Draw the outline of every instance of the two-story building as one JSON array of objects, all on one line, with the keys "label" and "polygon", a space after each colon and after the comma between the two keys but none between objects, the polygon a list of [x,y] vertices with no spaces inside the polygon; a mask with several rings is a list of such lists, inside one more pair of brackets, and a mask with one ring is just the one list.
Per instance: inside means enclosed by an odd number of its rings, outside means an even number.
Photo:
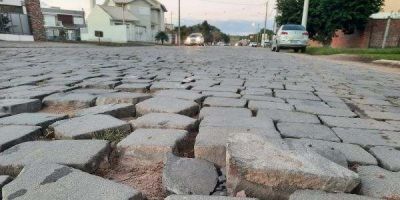
[{"label": "two-story building", "polygon": [[85,11],[65,10],[58,7],[51,7],[49,8],[42,8],[42,12],[44,16],[44,24],[46,31],[46,36],[48,40],[80,40],[81,38],[80,33],[80,29],[85,27]]},{"label": "two-story building", "polygon": [[99,39],[95,33],[101,33],[101,41],[109,42],[124,43],[137,41],[148,42],[155,42],[155,35],[160,31],[165,31],[164,14],[167,11],[165,6],[156,0],[107,0],[101,5],[95,4],[95,0],[92,0],[92,10],[87,19],[87,28],[81,30],[82,40],[89,41],[98,41]]}]

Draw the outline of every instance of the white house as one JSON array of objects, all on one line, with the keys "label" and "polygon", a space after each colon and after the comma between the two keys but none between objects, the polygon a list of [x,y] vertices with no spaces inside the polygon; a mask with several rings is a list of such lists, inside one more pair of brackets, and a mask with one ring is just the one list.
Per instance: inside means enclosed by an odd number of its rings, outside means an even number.
[{"label": "white house", "polygon": [[102,33],[101,41],[107,42],[124,43],[133,41],[154,42],[155,40],[155,35],[160,31],[165,31],[164,16],[164,12],[167,12],[166,7],[156,0],[106,0],[103,5],[97,5],[93,3],[92,10],[87,19],[87,28],[81,29],[81,39],[87,41],[98,41],[100,37],[96,37],[95,33]]},{"label": "white house", "polygon": [[52,7],[48,8],[42,8],[42,12],[44,17],[44,26],[46,30],[46,34],[47,40],[80,40],[80,28],[85,27],[85,18],[84,20],[85,13],[84,11],[70,10],[65,10],[58,7]]}]

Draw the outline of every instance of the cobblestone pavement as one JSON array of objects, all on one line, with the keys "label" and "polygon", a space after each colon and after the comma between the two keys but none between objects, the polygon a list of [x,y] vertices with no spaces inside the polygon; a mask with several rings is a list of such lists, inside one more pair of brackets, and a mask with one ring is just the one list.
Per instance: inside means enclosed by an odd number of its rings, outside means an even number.
[{"label": "cobblestone pavement", "polygon": [[31,44],[25,48],[0,48],[0,183],[3,199],[174,199],[237,199],[255,198],[262,199],[400,199],[400,90],[400,75],[347,65],[295,54],[274,53],[264,49],[221,47],[191,48],[159,47],[126,47],[118,48],[77,45],[50,45]]}]

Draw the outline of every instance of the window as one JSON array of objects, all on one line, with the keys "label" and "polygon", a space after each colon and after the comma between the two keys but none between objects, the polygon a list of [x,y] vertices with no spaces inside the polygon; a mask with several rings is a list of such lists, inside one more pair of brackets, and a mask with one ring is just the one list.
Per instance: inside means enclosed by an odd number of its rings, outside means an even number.
[{"label": "window", "polygon": [[84,19],[81,17],[73,17],[73,21],[75,25],[84,25]]},{"label": "window", "polygon": [[299,25],[284,25],[282,29],[283,30],[293,30],[304,31],[306,30],[303,26]]},{"label": "window", "polygon": [[56,17],[52,15],[45,15],[44,18],[45,26],[56,26]]}]

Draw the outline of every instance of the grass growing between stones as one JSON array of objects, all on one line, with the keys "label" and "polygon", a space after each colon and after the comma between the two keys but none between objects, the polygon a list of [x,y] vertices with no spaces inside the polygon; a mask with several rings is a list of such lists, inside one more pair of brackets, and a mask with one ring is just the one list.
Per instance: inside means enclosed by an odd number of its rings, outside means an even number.
[{"label": "grass growing between stones", "polygon": [[109,142],[114,143],[116,144],[123,140],[123,139],[128,135],[119,130],[107,130],[103,132],[95,135],[95,139],[111,141]]}]

